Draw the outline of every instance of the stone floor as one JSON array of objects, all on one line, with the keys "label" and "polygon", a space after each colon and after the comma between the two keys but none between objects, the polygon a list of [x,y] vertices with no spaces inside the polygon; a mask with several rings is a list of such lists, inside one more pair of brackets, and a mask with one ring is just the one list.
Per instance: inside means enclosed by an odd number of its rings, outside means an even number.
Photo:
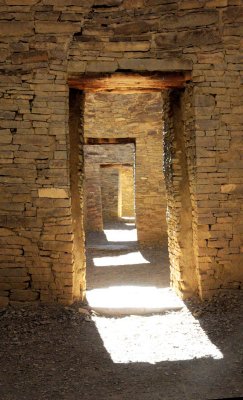
[{"label": "stone floor", "polygon": [[[0,310],[0,400],[109,400],[198,400],[236,398],[243,396],[243,299],[242,292],[222,293],[210,301],[200,302],[196,299],[179,304],[168,305],[169,289],[168,259],[165,249],[140,249],[136,241],[136,233],[131,225],[126,225],[124,230],[120,224],[118,237],[112,226],[108,226],[103,236],[89,235],[87,243],[88,272],[87,276],[88,292],[98,294],[88,301],[96,301],[96,307],[87,308],[84,303],[77,303],[70,307],[63,307],[59,305],[35,305]],[[145,306],[152,298],[153,302],[146,308]],[[101,310],[98,306],[100,302],[104,302]]]},{"label": "stone floor", "polygon": [[121,222],[114,224],[110,223],[105,227],[104,232],[100,232],[92,233],[87,235],[87,298],[91,307],[100,313],[105,314],[117,315],[128,314],[146,314],[163,311],[170,308],[174,309],[181,308],[183,304],[170,288],[168,251],[166,244],[161,248],[140,248],[137,239],[137,234],[134,222]]}]

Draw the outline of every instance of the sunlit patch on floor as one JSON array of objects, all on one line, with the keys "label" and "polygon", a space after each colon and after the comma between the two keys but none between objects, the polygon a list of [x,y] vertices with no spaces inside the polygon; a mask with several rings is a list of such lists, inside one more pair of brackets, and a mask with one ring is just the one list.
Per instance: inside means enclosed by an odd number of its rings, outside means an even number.
[{"label": "sunlit patch on floor", "polygon": [[180,309],[184,306],[183,301],[169,288],[144,287],[140,286],[129,286],[123,285],[121,286],[115,286],[99,289],[88,290],[86,296],[89,304],[92,308],[99,309],[113,310],[113,312],[120,311],[120,313],[136,312],[139,313],[152,312],[157,310]]},{"label": "sunlit patch on floor", "polygon": [[[107,247],[107,252],[98,253],[101,257],[92,257],[93,263],[91,271],[93,281],[87,286],[95,289],[87,290],[87,299],[89,306],[98,314],[92,318],[95,324],[106,349],[114,363],[148,363],[153,364],[165,361],[180,361],[204,358],[222,359],[224,354],[215,346],[185,305],[167,285],[169,285],[169,270],[167,258],[159,259],[157,253],[153,253],[155,257],[148,256],[148,260],[138,251],[129,251],[138,249],[133,247],[137,239],[135,225],[132,220],[126,219],[123,224],[129,229],[108,229],[104,231],[107,242],[131,242],[131,244],[125,243],[113,243]],[[131,252],[124,254],[118,254],[120,250],[124,253],[124,249]],[[158,274],[158,265],[161,270],[161,275]],[[138,274],[136,280],[134,280],[134,274]],[[116,267],[110,269],[101,267]],[[136,281],[137,286],[131,284]],[[164,276],[168,273],[163,283]]]},{"label": "sunlit patch on floor", "polygon": [[104,233],[108,242],[136,242],[137,240],[137,231],[134,226],[134,229],[120,229],[122,230],[116,229],[106,229],[105,228]]},{"label": "sunlit patch on floor", "polygon": [[221,359],[223,356],[219,349],[212,343],[197,321],[185,307],[182,311],[176,312],[170,312],[164,315],[142,316],[131,316],[120,318],[93,317],[93,320],[103,341],[105,347],[114,363],[131,363],[140,362],[153,364],[164,361],[171,361],[188,360],[206,358]]},{"label": "sunlit patch on floor", "polygon": [[142,254],[138,251],[139,252],[132,252],[125,254],[112,256],[102,257],[94,257],[93,260],[94,266],[98,267],[111,266],[132,265],[144,264],[148,264],[150,262],[144,258]]}]

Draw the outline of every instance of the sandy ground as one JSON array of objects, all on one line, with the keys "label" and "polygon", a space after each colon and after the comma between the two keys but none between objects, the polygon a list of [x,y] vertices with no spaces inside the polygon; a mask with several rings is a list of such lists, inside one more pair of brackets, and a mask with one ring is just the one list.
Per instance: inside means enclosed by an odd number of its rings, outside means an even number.
[{"label": "sandy ground", "polygon": [[[155,313],[142,315],[106,316],[87,311],[84,304],[77,303],[70,307],[40,305],[26,306],[17,309],[11,308],[0,311],[0,400],[7,400],[85,400],[122,399],[142,400],[173,399],[188,400],[238,398],[243,395],[243,298],[241,290],[234,293],[223,293],[209,302],[188,301],[181,306]],[[145,291],[141,301],[148,296],[146,290],[168,290],[169,279],[166,249],[139,249],[136,242],[132,242],[107,240],[104,236],[95,240],[90,234],[87,249],[88,268],[87,281],[89,291],[117,287],[143,287]],[[139,264],[133,264],[135,255],[129,265],[126,258],[120,256],[137,253]]]}]

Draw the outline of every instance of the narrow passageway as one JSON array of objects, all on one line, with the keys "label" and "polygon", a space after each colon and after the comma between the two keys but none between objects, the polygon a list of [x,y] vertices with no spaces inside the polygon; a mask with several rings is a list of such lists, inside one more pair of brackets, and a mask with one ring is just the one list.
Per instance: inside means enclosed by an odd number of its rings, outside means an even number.
[{"label": "narrow passageway", "polygon": [[159,312],[166,309],[176,309],[181,308],[183,304],[170,288],[169,267],[168,251],[165,244],[163,247],[141,247],[138,243],[134,218],[125,218],[118,222],[107,222],[103,232],[90,232],[87,236],[87,299],[91,307],[103,313],[118,314],[148,314],[152,312]]}]

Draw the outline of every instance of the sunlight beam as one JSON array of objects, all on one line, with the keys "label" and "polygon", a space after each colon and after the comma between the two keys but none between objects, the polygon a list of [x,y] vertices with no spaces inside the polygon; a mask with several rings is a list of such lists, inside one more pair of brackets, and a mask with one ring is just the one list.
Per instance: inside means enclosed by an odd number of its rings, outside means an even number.
[{"label": "sunlight beam", "polygon": [[[153,364],[164,361],[181,361],[204,358],[222,359],[224,354],[214,345],[200,325],[199,321],[195,319],[182,300],[169,288],[144,287],[136,286],[112,286],[112,287],[87,291],[87,298],[90,308],[99,313],[91,318],[95,323],[105,347],[114,363],[130,363],[141,362]],[[153,315],[153,311],[159,313]]]},{"label": "sunlight beam", "polygon": [[166,288],[146,287],[129,285],[124,285],[120,286],[113,286],[105,288],[88,290],[86,296],[88,303],[92,309],[101,310],[112,310],[112,312],[118,311],[127,313],[136,311],[139,313],[157,311],[155,310],[181,309],[184,305],[183,301],[177,296],[171,288]]},{"label": "sunlight beam", "polygon": [[136,242],[137,240],[137,231],[135,228],[130,230],[126,229],[119,229],[121,230],[115,229],[106,229],[105,228],[104,233],[108,242]]},{"label": "sunlight beam", "polygon": [[125,254],[113,256],[103,257],[94,257],[93,260],[94,266],[96,267],[113,266],[130,265],[149,264],[150,262],[143,257],[140,251],[136,252],[132,252]]},{"label": "sunlight beam", "polygon": [[105,347],[114,363],[148,363],[153,364],[166,361],[181,361],[205,358],[222,359],[223,355],[219,349],[212,343],[197,321],[185,307],[181,312],[171,312],[163,315],[143,316],[129,316],[121,318],[91,317],[95,323]]}]

